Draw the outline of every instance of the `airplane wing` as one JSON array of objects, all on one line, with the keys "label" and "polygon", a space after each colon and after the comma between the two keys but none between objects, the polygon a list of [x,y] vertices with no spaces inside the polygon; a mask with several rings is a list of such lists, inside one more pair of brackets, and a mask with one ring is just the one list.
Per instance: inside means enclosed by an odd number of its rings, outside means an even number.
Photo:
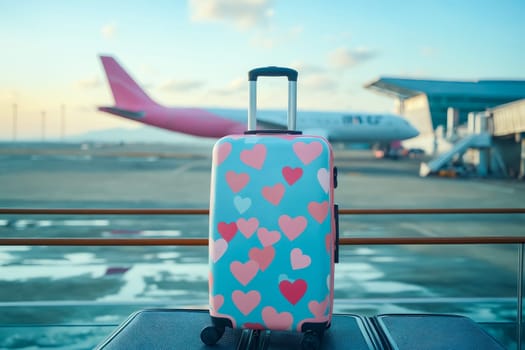
[{"label": "airplane wing", "polygon": [[330,140],[329,134],[327,129],[317,128],[309,128],[311,129],[306,129],[302,130],[303,134],[306,135],[315,136],[319,136],[324,138],[328,140]]},{"label": "airplane wing", "polygon": [[[286,112],[275,112],[267,113],[263,112],[257,115],[257,124],[260,129],[284,130],[288,129],[287,128]],[[329,133],[327,128],[310,128],[306,129],[297,129],[305,135],[320,136],[329,139]]]},{"label": "airplane wing", "polygon": [[142,111],[135,111],[114,107],[99,107],[98,110],[127,118],[132,119],[140,119],[144,117],[145,113]]},{"label": "airplane wing", "polygon": [[258,119],[257,122],[258,128],[268,130],[286,130],[287,128],[287,126],[283,124],[273,122],[269,121],[264,121],[260,119]]}]

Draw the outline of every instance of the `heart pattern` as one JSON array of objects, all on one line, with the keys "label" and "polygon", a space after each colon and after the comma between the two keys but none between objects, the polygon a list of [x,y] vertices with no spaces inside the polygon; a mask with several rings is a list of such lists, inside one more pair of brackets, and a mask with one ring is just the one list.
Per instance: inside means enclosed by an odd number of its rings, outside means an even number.
[{"label": "heart pattern", "polygon": [[299,302],[306,292],[307,288],[307,284],[305,280],[299,279],[293,282],[286,280],[279,282],[279,289],[281,293],[290,303],[294,305]]},{"label": "heart pattern", "polygon": [[259,269],[258,263],[252,260],[247,261],[249,262],[244,263],[238,262],[240,261],[235,261],[230,264],[230,270],[233,275],[238,281],[240,283],[245,286],[254,278],[257,273]]},{"label": "heart pattern", "polygon": [[235,196],[234,199],[234,205],[237,210],[240,214],[242,214],[248,210],[251,206],[252,204],[252,200],[249,198],[244,198],[240,196]]},{"label": "heart pattern", "polygon": [[307,144],[303,142],[297,142],[293,144],[293,149],[298,158],[306,165],[310,164],[314,160],[323,152],[323,145],[319,141],[315,141]]},{"label": "heart pattern", "polygon": [[300,248],[293,248],[290,255],[291,265],[293,270],[297,270],[307,268],[311,263],[311,259],[308,255],[304,254]]},{"label": "heart pattern", "polygon": [[288,312],[284,312],[278,313],[275,308],[270,306],[266,306],[262,311],[262,317],[264,322],[268,327],[272,329],[285,331],[286,330],[290,330],[293,323],[293,318],[292,314]]},{"label": "heart pattern", "polygon": [[269,230],[265,228],[261,228],[257,231],[257,235],[259,239],[259,240],[263,246],[264,247],[270,246],[276,243],[280,240],[281,236],[281,234],[277,231],[269,231]]},{"label": "heart pattern", "polygon": [[272,186],[267,186],[263,187],[262,192],[262,196],[271,203],[276,206],[279,204],[284,194],[285,190],[285,188],[283,184],[279,183]]},{"label": "heart pattern", "polygon": [[221,238],[215,241],[212,241],[212,245],[211,252],[212,250],[212,255],[211,257],[214,263],[218,261],[223,255],[226,252],[228,245],[227,241]]},{"label": "heart pattern", "polygon": [[300,179],[303,173],[303,172],[302,168],[292,168],[288,166],[287,166],[282,169],[282,174],[285,179],[285,180],[290,186],[292,185]]},{"label": "heart pattern", "polygon": [[221,295],[216,295],[212,297],[211,304],[214,310],[214,311],[218,312],[224,303],[224,297]]},{"label": "heart pattern", "polygon": [[260,249],[256,247],[252,248],[249,252],[249,255],[250,259],[258,263],[260,270],[262,271],[266,270],[273,260],[275,255],[275,250],[272,246],[268,246],[261,249]]},{"label": "heart pattern", "polygon": [[261,300],[261,294],[257,291],[252,291],[245,293],[239,290],[235,290],[232,294],[232,300],[235,305],[241,312],[245,316],[249,314],[257,307]]},{"label": "heart pattern", "polygon": [[329,298],[327,298],[321,302],[316,302],[318,301],[313,300],[308,303],[308,308],[312,314],[313,314],[316,319],[322,319],[326,314],[327,308],[329,304]]},{"label": "heart pattern", "polygon": [[257,218],[243,219],[245,218],[239,218],[236,223],[239,230],[244,236],[248,239],[254,234],[257,229],[259,225],[259,222]]},{"label": "heart pattern", "polygon": [[321,224],[326,218],[328,214],[328,210],[329,208],[328,203],[329,202],[325,201],[320,203],[316,202],[310,202],[308,205],[308,211],[311,215],[317,222]]},{"label": "heart pattern", "polygon": [[232,144],[228,142],[220,144],[213,150],[217,152],[215,159],[217,160],[216,164],[219,165],[227,158],[230,153],[232,149]]},{"label": "heart pattern", "polygon": [[295,240],[297,237],[303,233],[307,225],[307,221],[305,217],[301,216],[294,218],[289,217],[291,216],[285,215],[281,215],[278,220],[279,226],[283,232],[288,238],[291,241]]},{"label": "heart pattern", "polygon": [[227,171],[225,178],[227,183],[233,192],[236,193],[240,192],[248,183],[249,181],[249,175],[245,173],[237,173],[233,171],[229,171],[228,173]]},{"label": "heart pattern", "polygon": [[262,167],[266,158],[266,148],[264,144],[256,144],[252,150],[245,150],[241,152],[240,157],[241,161],[246,164],[258,170],[262,169]]},{"label": "heart pattern", "polygon": [[330,174],[328,170],[324,168],[322,168],[318,170],[317,174],[317,178],[321,187],[325,193],[329,193],[328,192],[330,188]]},{"label": "heart pattern", "polygon": [[282,135],[239,135],[222,138],[214,147],[212,165],[212,189],[210,193],[210,245],[209,249],[210,265],[210,314],[215,317],[225,317],[231,320],[234,327],[281,330],[299,330],[304,322],[329,322],[331,315],[333,296],[333,254],[332,243],[334,239],[333,204],[332,154],[329,144],[322,138],[310,136]]},{"label": "heart pattern", "polygon": [[237,225],[235,222],[229,223],[223,222],[219,222],[217,226],[217,230],[222,237],[223,237],[226,242],[230,242],[233,238],[237,232]]}]

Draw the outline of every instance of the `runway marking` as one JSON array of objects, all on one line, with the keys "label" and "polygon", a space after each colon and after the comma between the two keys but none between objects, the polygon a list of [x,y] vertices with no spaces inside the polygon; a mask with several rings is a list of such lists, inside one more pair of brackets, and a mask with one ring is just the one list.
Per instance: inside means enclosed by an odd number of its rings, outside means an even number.
[{"label": "runway marking", "polygon": [[438,235],[430,230],[425,228],[420,225],[409,223],[401,223],[400,226],[406,228],[411,229],[419,233],[424,236],[429,237],[437,237]]},{"label": "runway marking", "polygon": [[199,161],[203,162],[201,161],[203,160],[193,160],[195,161],[190,161],[180,166],[173,171],[173,174],[177,175],[188,171],[192,168],[198,165]]}]

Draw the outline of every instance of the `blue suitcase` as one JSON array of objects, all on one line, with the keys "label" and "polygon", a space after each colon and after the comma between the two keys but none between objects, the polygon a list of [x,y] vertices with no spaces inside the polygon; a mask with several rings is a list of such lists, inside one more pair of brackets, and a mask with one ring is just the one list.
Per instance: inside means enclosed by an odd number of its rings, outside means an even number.
[{"label": "blue suitcase", "polygon": [[[213,149],[210,201],[209,250],[210,272],[210,310],[213,326],[205,328],[200,335],[205,344],[215,344],[224,332],[225,327],[304,332],[303,348],[317,348],[323,333],[331,321],[333,301],[333,278],[336,243],[336,211],[334,205],[334,171],[332,150],[328,141],[321,137],[303,135],[295,129],[297,72],[288,68],[266,67],[250,71],[250,107],[248,117],[248,131],[243,135],[231,135],[218,140]],[[256,130],[256,84],[258,76],[288,76],[289,85],[288,131]]]}]

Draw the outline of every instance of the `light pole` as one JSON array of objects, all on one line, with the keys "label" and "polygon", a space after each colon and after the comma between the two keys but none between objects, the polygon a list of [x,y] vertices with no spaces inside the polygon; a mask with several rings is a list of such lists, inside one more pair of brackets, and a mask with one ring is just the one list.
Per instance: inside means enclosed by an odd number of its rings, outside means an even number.
[{"label": "light pole", "polygon": [[45,141],[46,133],[45,135],[46,123],[46,111],[42,111],[41,114],[41,125],[42,141]]},{"label": "light pole", "polygon": [[60,137],[63,142],[65,135],[65,130],[66,126],[65,121],[65,104],[62,104],[61,107],[61,120]]},{"label": "light pole", "polygon": [[13,135],[13,141],[16,141],[17,137],[17,105],[15,102],[13,105],[13,131],[12,129]]}]

